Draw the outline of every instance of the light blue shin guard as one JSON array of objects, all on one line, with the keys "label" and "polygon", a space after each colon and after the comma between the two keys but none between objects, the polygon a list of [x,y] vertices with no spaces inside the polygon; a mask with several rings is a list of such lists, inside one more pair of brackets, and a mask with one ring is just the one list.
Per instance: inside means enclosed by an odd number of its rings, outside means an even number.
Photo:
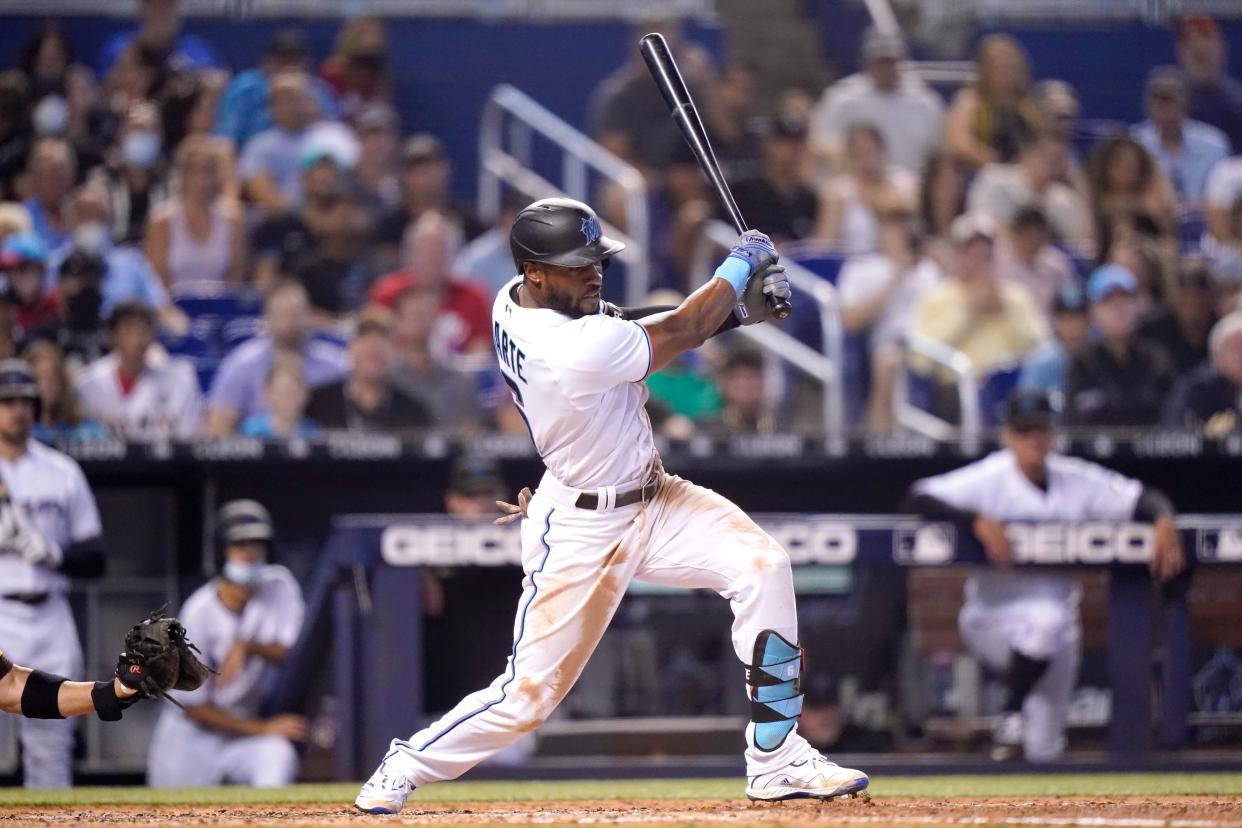
[{"label": "light blue shin guard", "polygon": [[803,650],[771,630],[764,630],[757,636],[752,664],[746,667],[746,677],[751,703],[751,719],[755,723],[754,740],[757,748],[769,752],[779,748],[793,729],[802,709],[801,679],[804,668]]}]

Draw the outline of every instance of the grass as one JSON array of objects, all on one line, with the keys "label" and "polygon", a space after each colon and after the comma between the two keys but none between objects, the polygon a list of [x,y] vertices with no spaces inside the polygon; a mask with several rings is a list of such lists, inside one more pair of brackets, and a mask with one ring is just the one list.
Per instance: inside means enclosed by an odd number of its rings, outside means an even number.
[{"label": "grass", "polygon": [[[874,797],[1029,797],[1084,796],[1109,797],[1195,795],[1242,796],[1242,774],[1196,773],[1192,774],[1077,774],[986,776],[885,777],[873,780],[870,790]],[[741,799],[741,779],[688,779],[680,780],[568,781],[542,782],[462,782],[437,784],[418,791],[414,796],[428,802],[508,801],[513,802],[586,800],[605,801],[651,799]],[[236,787],[187,790],[154,790],[143,787],[100,787],[53,791],[27,791],[20,789],[0,789],[0,808],[49,805],[70,806],[138,805],[338,804],[349,805],[358,791],[358,784],[304,784],[271,791]]]}]

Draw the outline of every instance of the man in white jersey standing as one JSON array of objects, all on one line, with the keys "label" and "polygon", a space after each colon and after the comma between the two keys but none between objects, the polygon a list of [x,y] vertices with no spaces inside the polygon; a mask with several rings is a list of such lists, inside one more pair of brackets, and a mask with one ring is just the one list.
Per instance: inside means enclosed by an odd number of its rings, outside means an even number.
[{"label": "man in white jersey standing", "polygon": [[829,798],[863,791],[867,775],[829,763],[796,732],[802,667],[790,562],[784,550],[728,499],[663,471],[644,409],[647,376],[724,329],[767,320],[769,297],[786,298],[791,294],[770,239],[754,230],[743,235],[710,280],[674,308],[620,309],[601,301],[603,270],[624,245],[602,235],[596,214],[585,204],[555,197],[530,204],[514,220],[510,240],[518,275],[496,295],[492,331],[502,373],[547,470],[525,510],[521,528],[525,577],[508,667],[489,687],[466,697],[443,718],[407,739],[396,739],[354,804],[367,813],[397,813],[414,787],[455,778],[539,726],[571,689],[608,625],[631,579],[675,587],[712,589],[731,602],[735,653],[743,665],[753,721],[746,728],[747,795],[753,799]]},{"label": "man in white jersey standing", "polygon": [[[0,360],[0,478],[4,490],[0,495],[0,639],[9,658],[19,664],[60,677],[76,678],[83,671],[83,654],[67,598],[71,576],[96,576],[102,573],[104,562],[100,540],[101,526],[97,508],[83,472],[72,458],[29,438],[39,402],[37,386],[29,365],[20,359]],[[22,747],[25,786],[35,788],[68,787],[72,782],[70,761],[73,743],[73,721],[54,718],[16,719]]]},{"label": "man in white jersey standing", "polygon": [[1021,749],[1028,761],[1050,761],[1059,758],[1065,748],[1065,721],[1081,655],[1078,582],[1065,573],[1012,569],[1012,547],[1004,524],[1017,521],[1067,523],[1097,520],[1154,523],[1154,546],[1149,565],[1154,577],[1166,581],[1181,571],[1184,563],[1171,503],[1162,493],[1091,462],[1051,452],[1056,411],[1052,396],[1043,389],[1018,390],[1007,400],[1003,436],[1005,448],[955,471],[916,481],[902,508],[930,519],[946,519],[968,526],[985,550],[992,567],[973,573],[966,585],[965,603],[959,618],[959,629],[969,649],[986,667],[1006,678],[1009,695],[994,732],[994,757],[1004,759]]}]

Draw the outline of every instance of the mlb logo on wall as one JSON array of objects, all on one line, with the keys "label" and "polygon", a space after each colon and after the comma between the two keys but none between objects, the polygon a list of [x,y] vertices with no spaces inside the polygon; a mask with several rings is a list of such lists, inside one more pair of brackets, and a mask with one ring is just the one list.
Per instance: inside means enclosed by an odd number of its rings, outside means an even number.
[{"label": "mlb logo on wall", "polygon": [[1200,529],[1198,533],[1198,560],[1202,562],[1237,562],[1242,561],[1242,526]]},{"label": "mlb logo on wall", "polygon": [[946,564],[953,560],[955,545],[955,527],[950,524],[911,524],[896,526],[893,533],[893,548],[894,560],[899,564],[916,564],[925,565]]}]

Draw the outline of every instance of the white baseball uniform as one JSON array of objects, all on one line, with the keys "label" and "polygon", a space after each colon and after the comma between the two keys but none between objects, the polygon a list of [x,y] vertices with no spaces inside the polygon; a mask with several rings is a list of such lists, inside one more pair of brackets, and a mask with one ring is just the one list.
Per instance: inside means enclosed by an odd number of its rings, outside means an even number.
[{"label": "white baseball uniform", "polygon": [[[652,354],[647,331],[636,323],[601,314],[572,319],[553,310],[522,308],[511,294],[522,278],[518,276],[499,292],[493,308],[493,335],[501,369],[547,468],[521,527],[524,582],[508,665],[489,687],[466,697],[443,718],[407,739],[394,739],[384,761],[416,786],[456,777],[539,726],[571,689],[603,634],[632,579],[675,587],[712,589],[728,600],[734,613],[733,642],[740,662],[751,664],[757,635],[768,628],[797,643],[796,609],[789,560],[783,549],[731,502],[709,490],[662,472],[644,409]],[[809,748],[795,729],[771,752],[754,745],[754,723],[748,725],[746,758],[750,777],[778,769]],[[639,488],[654,472],[662,481],[651,500],[615,509],[616,495]],[[582,493],[598,495],[599,506],[594,511],[575,507]]]},{"label": "white baseball uniform", "polygon": [[[24,666],[75,679],[83,672],[83,655],[67,596],[71,583],[63,573],[30,564],[12,549],[0,548],[0,637],[10,658]],[[101,536],[101,525],[96,505],[82,470],[72,458],[32,439],[16,463],[0,458],[0,475],[16,508],[22,510],[32,528],[61,549]],[[19,727],[26,787],[40,788],[67,787],[71,784],[71,759],[74,721],[3,718]],[[46,599],[28,603],[2,597],[11,595],[38,596],[46,594]]]},{"label": "white baseball uniform", "polygon": [[173,357],[152,358],[131,388],[126,392],[119,378],[117,356],[109,354],[89,364],[77,379],[75,388],[88,416],[108,427],[121,436],[134,439],[167,438],[187,438],[198,432],[203,412],[203,400],[193,364],[186,359]]},{"label": "white baseball uniform", "polygon": [[[1006,670],[1013,651],[1034,659],[1051,661],[1047,670],[1033,688],[1023,705],[1025,758],[1034,761],[1056,759],[1064,750],[1064,725],[1082,651],[1077,583],[1068,576],[1042,572],[984,569],[972,574],[965,587],[965,603],[958,621],[962,637],[975,656],[994,671]],[[1047,488],[1040,488],[1022,474],[1011,451],[1001,450],[962,468],[915,482],[913,492],[934,497],[956,508],[970,510],[1000,522],[1067,522],[1132,519],[1143,484],[1088,461],[1056,454],[1047,456]]]},{"label": "white baseball uniform", "polygon": [[[239,736],[211,730],[194,723],[180,708],[165,704],[151,739],[147,777],[150,786],[169,788],[238,784],[256,787],[280,787],[294,782],[300,761],[291,741],[276,735]],[[301,630],[305,609],[301,590],[289,569],[274,563],[265,568],[257,589],[238,615],[223,604],[218,595],[220,579],[213,579],[189,596],[179,616],[209,666],[218,670],[237,640],[292,647]],[[211,705],[245,720],[259,717],[268,664],[259,657],[251,655],[242,671],[231,681],[223,684],[214,676],[196,691],[172,693],[185,707]]]}]

